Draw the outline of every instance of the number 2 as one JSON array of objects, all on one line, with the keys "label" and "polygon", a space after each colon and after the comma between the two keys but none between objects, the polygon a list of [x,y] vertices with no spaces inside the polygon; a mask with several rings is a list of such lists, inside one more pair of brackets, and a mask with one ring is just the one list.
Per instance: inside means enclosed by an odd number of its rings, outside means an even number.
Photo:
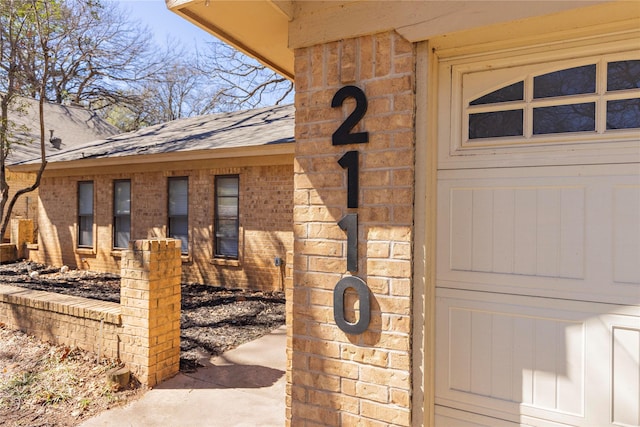
[{"label": "number 2", "polygon": [[347,98],[354,98],[356,102],[355,108],[349,116],[344,121],[332,135],[332,145],[343,145],[357,143],[366,143],[370,140],[368,132],[364,132],[350,133],[356,125],[364,116],[367,110],[368,106],[367,98],[362,90],[355,86],[344,86],[336,92],[332,100],[331,105],[333,108],[341,106]]}]

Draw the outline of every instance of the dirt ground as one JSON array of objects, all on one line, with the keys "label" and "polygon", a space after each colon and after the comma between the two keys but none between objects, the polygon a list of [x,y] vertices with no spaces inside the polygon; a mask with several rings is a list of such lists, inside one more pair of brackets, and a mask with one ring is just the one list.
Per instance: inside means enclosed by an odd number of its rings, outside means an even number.
[{"label": "dirt ground", "polygon": [[[115,361],[106,360],[96,361],[96,355],[76,349],[43,343],[19,332],[8,330],[0,323],[0,424],[11,426],[75,426],[83,420],[111,407],[123,404],[142,395],[145,391],[134,383],[125,390],[116,390],[106,382],[106,372],[117,366]],[[219,354],[264,335],[285,323],[284,293],[232,290],[198,284],[182,284],[181,349],[180,369],[185,372],[194,371],[199,365],[198,361]],[[0,265],[0,283],[115,302],[119,302],[119,279],[118,275],[72,270],[62,273],[59,269],[26,262]]]}]

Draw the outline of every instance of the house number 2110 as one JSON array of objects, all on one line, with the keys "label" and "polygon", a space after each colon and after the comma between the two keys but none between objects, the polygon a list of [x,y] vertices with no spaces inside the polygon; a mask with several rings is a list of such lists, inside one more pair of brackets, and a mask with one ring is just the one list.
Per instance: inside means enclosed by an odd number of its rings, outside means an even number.
[{"label": "house number 2110", "polygon": [[[346,333],[353,334],[360,334],[366,331],[370,322],[370,294],[368,286],[361,278],[354,276],[347,276],[339,280],[334,288],[333,299],[334,319],[338,327]],[[356,102],[355,108],[332,135],[332,145],[340,145],[363,143],[368,143],[368,132],[352,132],[353,129],[364,116],[367,109],[367,100],[363,91],[355,86],[345,86],[338,90],[333,97],[331,104],[332,108],[341,107],[347,98],[353,98]],[[358,209],[359,181],[359,151],[347,151],[338,161],[338,165],[347,170],[347,208]],[[358,213],[348,213],[338,223],[339,227],[347,233],[347,270],[355,273],[358,269]],[[345,291],[350,288],[355,290],[358,296],[359,304],[359,320],[354,323],[347,321],[345,317]]]}]

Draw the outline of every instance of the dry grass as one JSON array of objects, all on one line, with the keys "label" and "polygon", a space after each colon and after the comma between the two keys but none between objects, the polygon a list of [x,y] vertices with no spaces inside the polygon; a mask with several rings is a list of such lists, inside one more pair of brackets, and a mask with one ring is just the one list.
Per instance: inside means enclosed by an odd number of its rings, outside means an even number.
[{"label": "dry grass", "polygon": [[110,407],[117,406],[130,400],[139,394],[139,389],[117,391],[106,381],[106,372],[116,366],[113,361],[103,359],[98,362],[95,355],[81,350],[62,346],[53,346],[21,333],[0,327],[0,422],[5,426],[72,426],[93,415]]}]

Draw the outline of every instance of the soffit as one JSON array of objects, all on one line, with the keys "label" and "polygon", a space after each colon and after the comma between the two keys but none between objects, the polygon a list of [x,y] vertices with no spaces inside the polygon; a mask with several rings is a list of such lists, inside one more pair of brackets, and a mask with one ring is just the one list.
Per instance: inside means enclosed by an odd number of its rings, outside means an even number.
[{"label": "soffit", "polygon": [[[586,21],[623,18],[626,13],[636,14],[640,3],[628,1],[584,0],[556,1],[529,1],[524,8],[522,2],[489,1],[427,0],[422,1],[408,0],[385,1],[379,0],[327,1],[263,0],[234,1],[225,0],[165,0],[170,9],[273,69],[292,79],[294,74],[294,63],[293,49],[311,46],[364,35],[394,30],[411,42],[417,42],[481,28],[487,28],[486,42],[513,37],[513,32],[519,33],[523,23],[534,22],[526,30],[537,34],[548,30],[538,28],[534,18],[557,15],[556,25],[568,30],[584,25],[582,15]],[[580,14],[567,17],[564,12],[573,13],[580,8]],[[499,31],[499,26],[506,26],[504,31]]]},{"label": "soffit", "polygon": [[[386,1],[382,0],[354,0],[350,1],[295,1],[294,16],[289,27],[289,45],[294,48],[311,46],[347,38],[394,30],[411,42],[417,42],[446,34],[541,16],[549,15],[610,2],[599,0],[537,1],[522,2],[518,1],[486,1],[426,0],[421,1],[407,0]],[[577,26],[579,22],[572,22]]]},{"label": "soffit", "polygon": [[[86,159],[48,164],[44,173],[45,177],[64,176],[73,176],[122,173],[127,174],[159,171],[194,170],[240,167],[250,167],[286,165],[291,166],[294,162],[293,144],[282,144],[285,146],[275,147],[259,147],[251,152],[234,150],[223,150],[212,152],[189,153],[142,156],[126,158],[119,162],[114,159]],[[9,170],[16,173],[25,172],[33,172],[37,170],[29,165],[11,166]]]},{"label": "soffit", "polygon": [[294,55],[288,44],[288,24],[292,14],[292,2],[288,0],[254,0],[240,1],[218,0],[165,0],[168,8],[204,30],[212,34],[246,54],[256,59],[263,64],[288,78],[293,80],[294,70]]}]

